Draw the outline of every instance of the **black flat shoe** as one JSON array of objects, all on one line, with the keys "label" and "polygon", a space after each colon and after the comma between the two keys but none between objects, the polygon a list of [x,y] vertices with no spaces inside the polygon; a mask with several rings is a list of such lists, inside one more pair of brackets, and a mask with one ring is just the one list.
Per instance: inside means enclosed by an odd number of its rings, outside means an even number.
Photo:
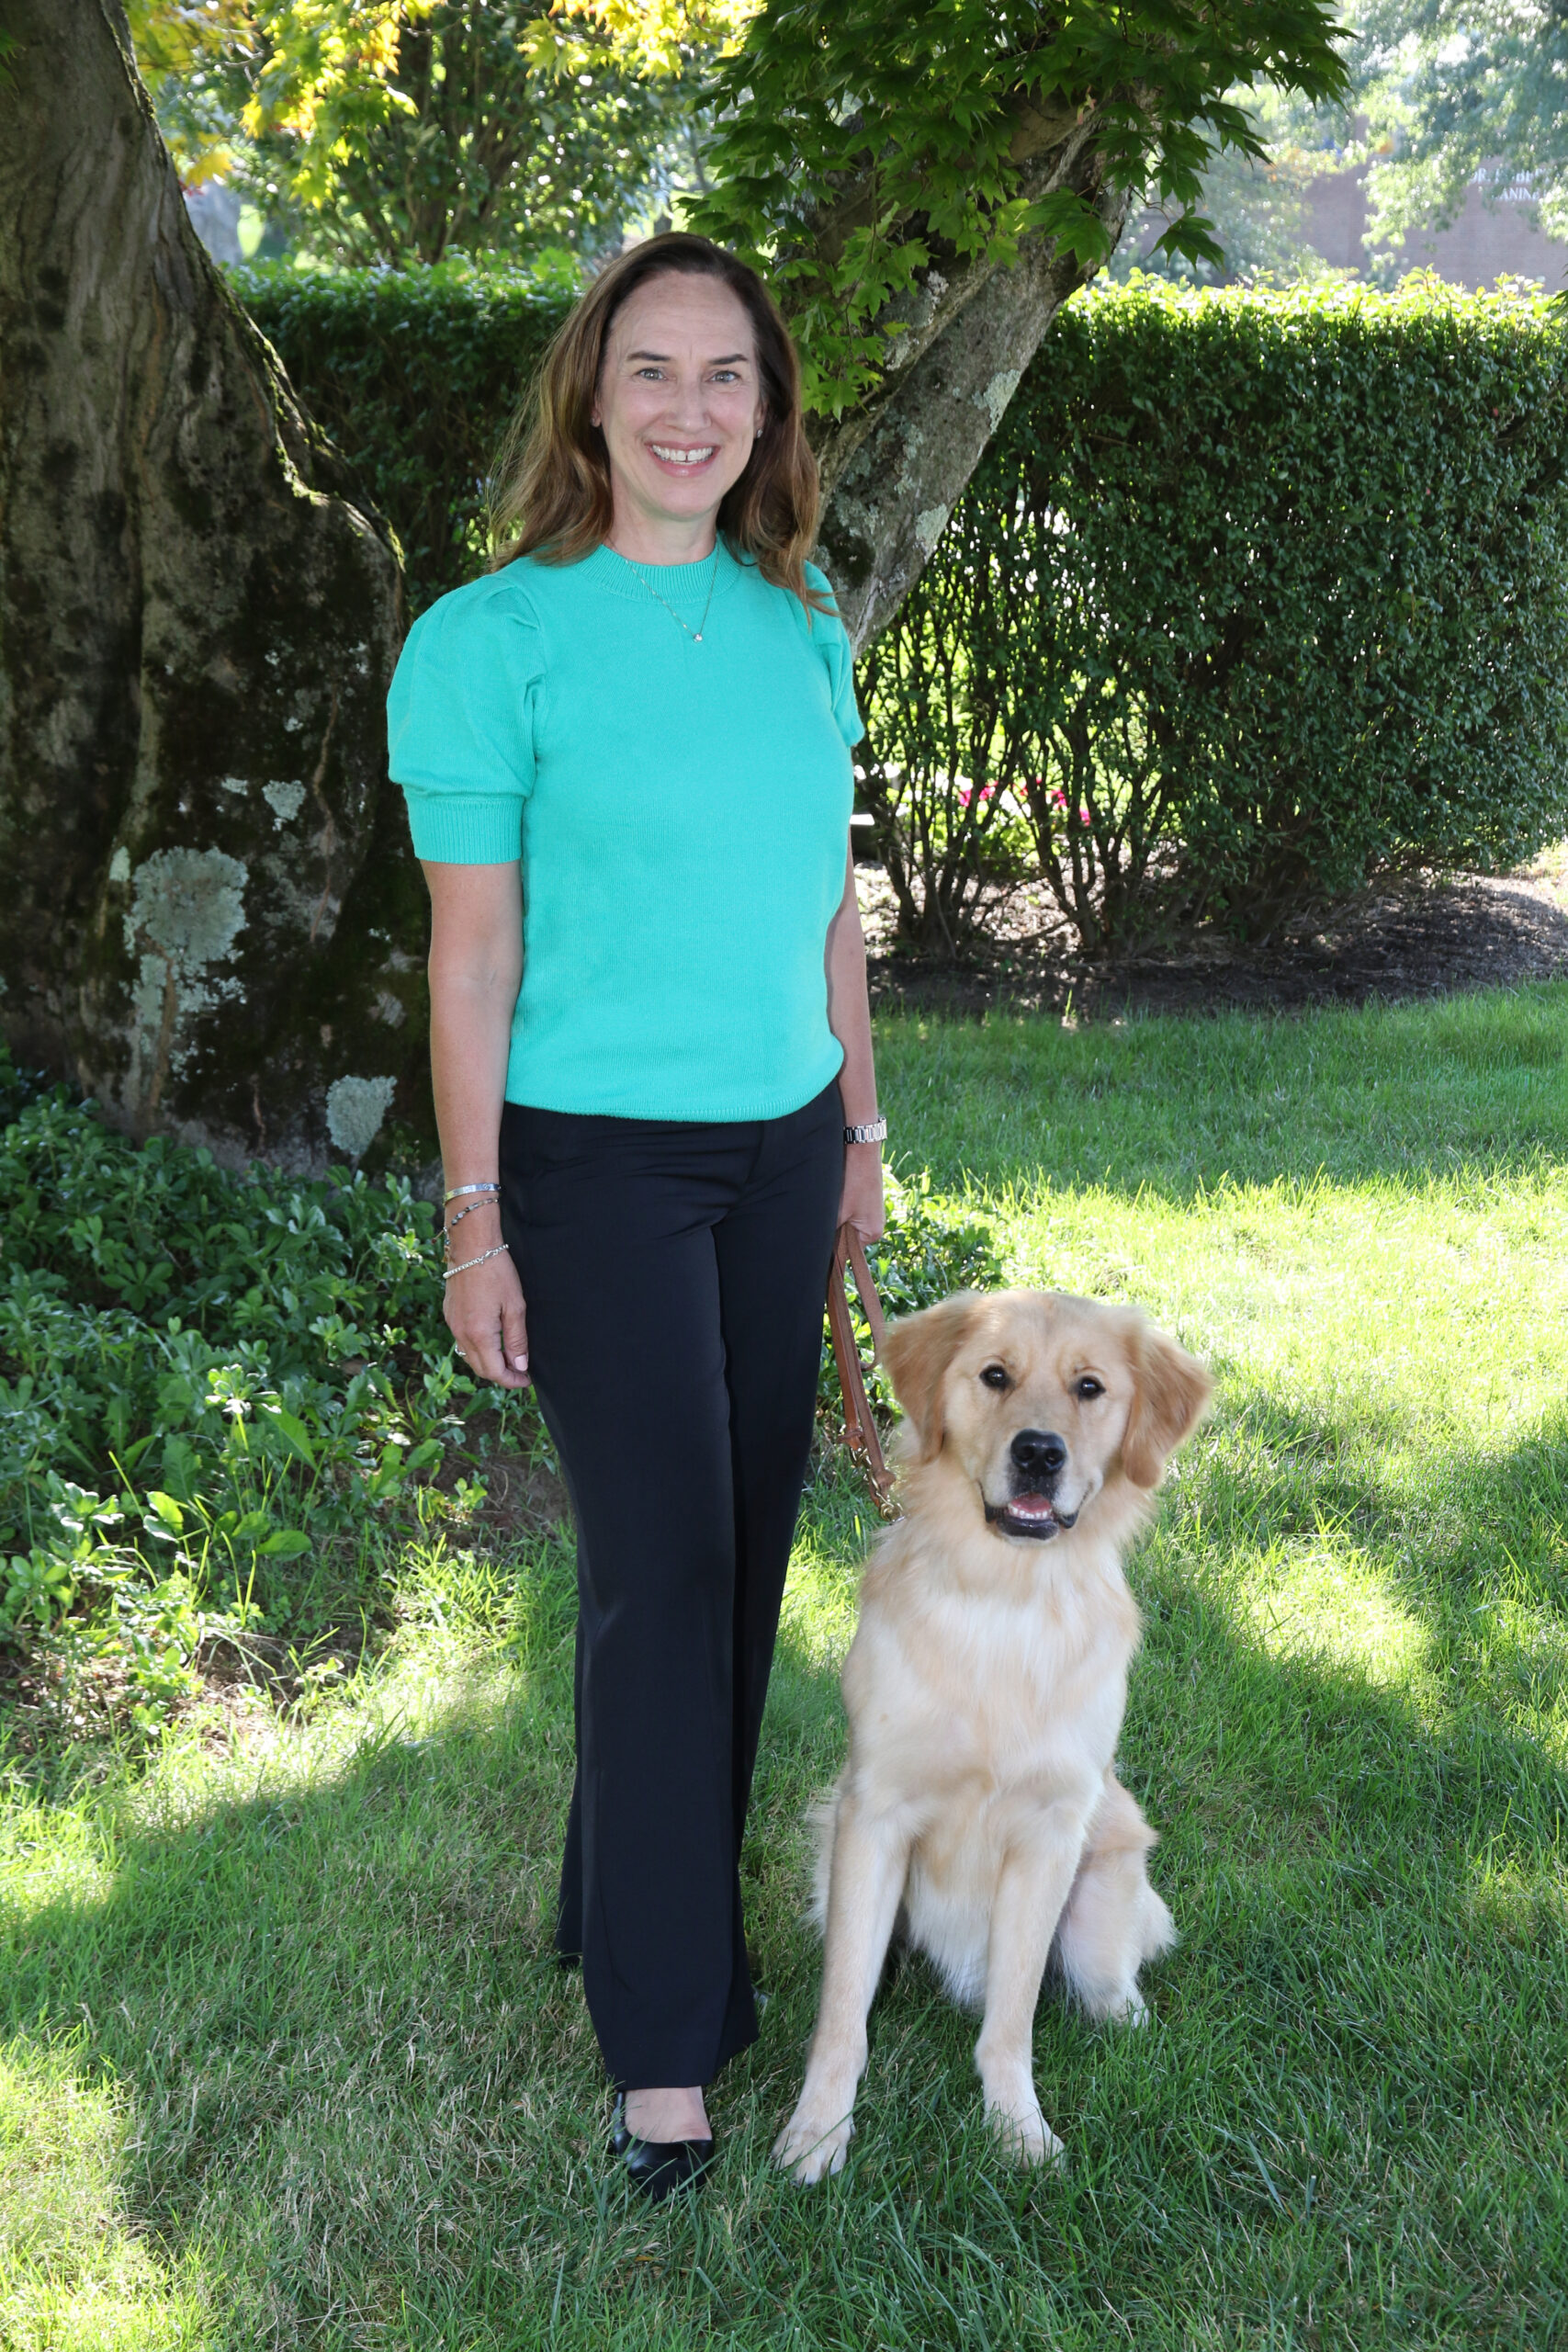
[{"label": "black flat shoe", "polygon": [[652,2201],[661,2201],[685,2186],[700,2184],[715,2162],[715,2143],[712,2137],[660,2143],[643,2140],[629,2131],[625,2120],[625,2094],[616,2094],[613,2109],[610,2153],[621,2160],[633,2185]]}]

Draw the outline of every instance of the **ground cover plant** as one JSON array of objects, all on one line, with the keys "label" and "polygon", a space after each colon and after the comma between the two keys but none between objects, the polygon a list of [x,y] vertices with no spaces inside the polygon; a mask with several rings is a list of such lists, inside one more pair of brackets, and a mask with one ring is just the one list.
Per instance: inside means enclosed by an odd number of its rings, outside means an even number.
[{"label": "ground cover plant", "polygon": [[1562,2180],[1568,1999],[1562,1848],[1568,1743],[1568,1493],[1562,1399],[1568,1360],[1568,989],[1556,986],[1399,1009],[1075,1028],[1047,1019],[882,1020],[878,1052],[893,1132],[931,1219],[984,1229],[999,1272],[1141,1300],[1213,1364],[1220,1396],[1133,1571],[1149,1630],[1133,1681],[1123,1766],[1165,1839],[1153,1863],[1185,1939],[1149,1981],[1155,2020],[1142,2036],[1111,2038],[1043,2005],[1036,2074],[1069,2157],[1060,2177],[1015,2174],[980,2126],[967,2023],[911,1962],[884,1987],[850,2169],[803,2197],[765,2159],[797,2085],[818,1959],[802,1920],[805,1801],[835,1767],[841,1736],[834,1686],[870,1513],[829,1454],[807,1497],[746,1863],[764,2032],[715,2100],[726,2154],[705,2201],[657,2214],[626,2200],[600,2155],[601,2086],[577,1983],[547,1955],[555,1845],[570,1758],[570,1555],[558,1536],[496,1544],[477,1519],[433,1522],[389,1564],[390,1634],[376,1662],[310,1713],[235,1720],[191,1702],[133,1770],[97,1746],[11,1758],[0,1838],[0,2340],[20,2346],[694,2346],[1382,2347],[1544,2346],[1568,2328],[1568,2191]]}]

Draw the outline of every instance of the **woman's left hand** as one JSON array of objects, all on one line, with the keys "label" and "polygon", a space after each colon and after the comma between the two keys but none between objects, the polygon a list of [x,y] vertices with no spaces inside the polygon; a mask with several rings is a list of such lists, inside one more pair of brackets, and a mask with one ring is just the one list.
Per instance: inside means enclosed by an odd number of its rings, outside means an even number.
[{"label": "woman's left hand", "polygon": [[880,1240],[886,1227],[881,1147],[875,1143],[846,1145],[844,1178],[838,1222],[853,1224],[864,1242]]}]

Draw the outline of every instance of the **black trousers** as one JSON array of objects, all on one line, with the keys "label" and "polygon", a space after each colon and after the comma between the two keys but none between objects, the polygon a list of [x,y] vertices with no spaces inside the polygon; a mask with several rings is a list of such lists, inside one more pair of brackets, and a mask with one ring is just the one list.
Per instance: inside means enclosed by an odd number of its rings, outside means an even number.
[{"label": "black trousers", "polygon": [[773,1120],[721,1125],[647,1121],[505,1106],[501,1138],[503,1228],[525,1292],[531,1375],[571,1495],[578,1527],[577,1765],[561,1878],[558,1948],[581,1956],[588,2006],[611,2077],[622,2087],[705,2083],[757,2034],[739,1906],[739,1859],[787,1564],[812,1436],[825,1293],[843,1171],[842,1110],[836,1080],[801,1110]]}]

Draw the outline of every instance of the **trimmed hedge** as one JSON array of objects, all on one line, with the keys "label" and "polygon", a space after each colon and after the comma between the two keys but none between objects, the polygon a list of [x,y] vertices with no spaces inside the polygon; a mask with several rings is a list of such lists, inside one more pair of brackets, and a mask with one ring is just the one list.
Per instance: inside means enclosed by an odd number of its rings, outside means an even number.
[{"label": "trimmed hedge", "polygon": [[[1390,296],[1345,286],[1283,293],[1186,290],[1149,278],[1077,299],[1056,319],[912,596],[860,666],[871,731],[860,770],[908,935],[956,945],[1000,881],[1040,876],[1092,950],[1113,947],[1162,917],[1207,913],[1257,934],[1288,911],[1404,865],[1505,867],[1568,829],[1568,344],[1560,311],[1538,298],[1468,294],[1419,276]],[[238,292],[277,347],[306,403],[357,468],[403,543],[412,613],[479,568],[485,477],[513,404],[576,290],[564,280],[446,265],[426,273],[302,274],[278,266],[232,272]]]},{"label": "trimmed hedge", "polygon": [[307,272],[276,262],[227,272],[239,298],[276,348],[310,413],[331,435],[397,533],[404,559],[409,617],[479,571],[484,550],[485,482],[503,431],[549,340],[577,298],[575,270],[479,268],[457,260],[423,270]]},{"label": "trimmed hedge", "polygon": [[863,773],[908,933],[956,940],[984,909],[987,881],[1025,865],[1039,874],[1090,948],[1111,946],[1163,910],[1213,914],[1256,934],[1298,906],[1349,892],[1379,870],[1408,865],[1504,868],[1568,830],[1568,346],[1560,312],[1540,299],[1465,294],[1424,276],[1382,297],[1358,287],[1287,293],[1186,292],[1152,279],[1071,303],[1056,321],[914,593],[862,667],[874,723]]}]

